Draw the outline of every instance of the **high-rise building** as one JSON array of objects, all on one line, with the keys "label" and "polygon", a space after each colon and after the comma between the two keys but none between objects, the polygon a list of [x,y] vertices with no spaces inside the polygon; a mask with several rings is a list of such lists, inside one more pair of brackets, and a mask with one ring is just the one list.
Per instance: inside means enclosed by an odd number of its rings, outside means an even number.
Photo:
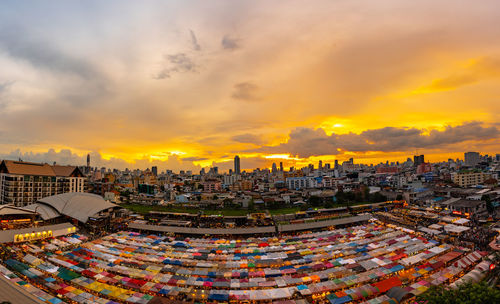
[{"label": "high-rise building", "polygon": [[87,161],[86,166],[84,170],[86,175],[90,174],[90,154],[87,154]]},{"label": "high-rise building", "polygon": [[240,164],[240,158],[237,154],[234,158],[234,170],[235,174],[239,174],[241,173]]},{"label": "high-rise building", "polygon": [[334,168],[336,171],[339,167],[339,164],[337,158],[334,163]]},{"label": "high-rise building", "polygon": [[157,176],[158,174],[158,170],[157,166],[152,166],[151,170],[154,175]]},{"label": "high-rise building", "polygon": [[480,156],[479,152],[466,152],[465,154],[464,152],[464,157],[465,165],[471,167],[473,167],[477,165],[480,161]]},{"label": "high-rise building", "polygon": [[419,166],[419,165],[424,163],[425,161],[424,159],[424,155],[414,155],[414,166]]},{"label": "high-rise building", "polygon": [[[280,162],[280,172],[284,172],[283,162]],[[499,154],[498,156],[500,156]]]},{"label": "high-rise building", "polygon": [[277,171],[277,167],[276,163],[273,163],[272,166],[272,173],[276,173]]},{"label": "high-rise building", "polygon": [[34,163],[18,161],[5,160],[0,163],[0,204],[14,204],[15,206],[22,207],[35,202],[40,199],[49,196],[70,192],[85,192],[86,182],[86,178],[77,166],[65,166]]},{"label": "high-rise building", "polygon": [[322,160],[319,160],[319,162],[318,169],[320,170],[324,169],[323,168]]}]

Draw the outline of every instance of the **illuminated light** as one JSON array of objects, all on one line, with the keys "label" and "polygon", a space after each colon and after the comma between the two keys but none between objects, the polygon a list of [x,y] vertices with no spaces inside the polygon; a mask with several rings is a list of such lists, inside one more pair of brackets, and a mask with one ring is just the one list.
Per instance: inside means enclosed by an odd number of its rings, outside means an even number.
[{"label": "illuminated light", "polygon": [[297,160],[302,160],[299,158],[293,157],[289,154],[274,154],[270,155],[267,155],[263,157],[266,159],[280,159]]},{"label": "illuminated light", "polygon": [[170,151],[170,154],[173,155],[185,155],[186,153],[187,152],[177,151]]},{"label": "illuminated light", "polygon": [[489,269],[490,270],[494,270],[496,268],[496,264],[490,264]]}]

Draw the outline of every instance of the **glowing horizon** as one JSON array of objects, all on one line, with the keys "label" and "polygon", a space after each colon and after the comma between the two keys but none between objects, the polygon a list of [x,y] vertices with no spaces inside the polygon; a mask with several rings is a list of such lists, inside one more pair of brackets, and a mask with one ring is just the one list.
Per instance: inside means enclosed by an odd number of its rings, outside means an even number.
[{"label": "glowing horizon", "polygon": [[500,25],[500,2],[483,0],[480,5],[458,1],[389,1],[322,1],[306,6],[301,1],[190,1],[186,2],[136,1],[105,2],[101,1],[40,3],[28,1],[0,4],[0,158],[79,164],[84,164],[87,153],[91,153],[93,165],[120,168],[144,168],[156,165],[161,169],[196,170],[214,165],[226,170],[232,167],[234,155],[240,155],[242,169],[269,168],[273,162],[299,167],[321,160],[325,163],[341,162],[352,157],[359,163],[378,163],[384,161],[404,161],[417,152],[433,162],[462,157],[465,151],[478,151],[484,154],[500,153]]}]

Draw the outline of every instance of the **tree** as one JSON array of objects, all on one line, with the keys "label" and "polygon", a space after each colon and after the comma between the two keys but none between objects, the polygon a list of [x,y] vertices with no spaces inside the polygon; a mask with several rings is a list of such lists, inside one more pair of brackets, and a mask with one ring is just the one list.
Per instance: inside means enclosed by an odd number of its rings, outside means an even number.
[{"label": "tree", "polygon": [[252,197],[248,204],[248,210],[252,210],[251,211],[255,210],[255,207],[254,200]]},{"label": "tree", "polygon": [[418,296],[417,297],[417,301],[424,301],[429,304],[439,304],[443,303],[454,304],[475,304],[479,303],[484,304],[489,304],[500,303],[500,290],[490,287],[486,282],[472,283],[468,282],[459,286],[458,289],[448,289],[442,286],[433,286],[424,293]]},{"label": "tree", "polygon": [[323,201],[321,197],[315,196],[310,196],[308,202],[312,207],[317,207],[321,206]]},{"label": "tree", "polygon": [[486,207],[489,214],[493,213],[495,208],[494,207],[491,201],[491,199],[489,195],[487,194],[483,195],[482,194],[481,200],[486,202]]},{"label": "tree", "polygon": [[224,208],[230,209],[228,208],[234,208],[236,207],[234,203],[233,204],[233,200],[229,198],[225,198],[223,201]]},{"label": "tree", "polygon": [[486,202],[486,207],[489,214],[494,213],[495,209],[495,207],[494,207],[492,202],[490,201],[488,202]]}]

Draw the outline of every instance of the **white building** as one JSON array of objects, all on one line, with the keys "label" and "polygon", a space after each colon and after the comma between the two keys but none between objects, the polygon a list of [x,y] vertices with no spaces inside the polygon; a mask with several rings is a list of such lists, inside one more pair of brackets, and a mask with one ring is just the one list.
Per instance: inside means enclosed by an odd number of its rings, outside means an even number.
[{"label": "white building", "polygon": [[290,178],[286,178],[286,184],[288,189],[301,189],[314,188],[318,188],[319,186],[317,179],[313,177],[288,177]]}]

